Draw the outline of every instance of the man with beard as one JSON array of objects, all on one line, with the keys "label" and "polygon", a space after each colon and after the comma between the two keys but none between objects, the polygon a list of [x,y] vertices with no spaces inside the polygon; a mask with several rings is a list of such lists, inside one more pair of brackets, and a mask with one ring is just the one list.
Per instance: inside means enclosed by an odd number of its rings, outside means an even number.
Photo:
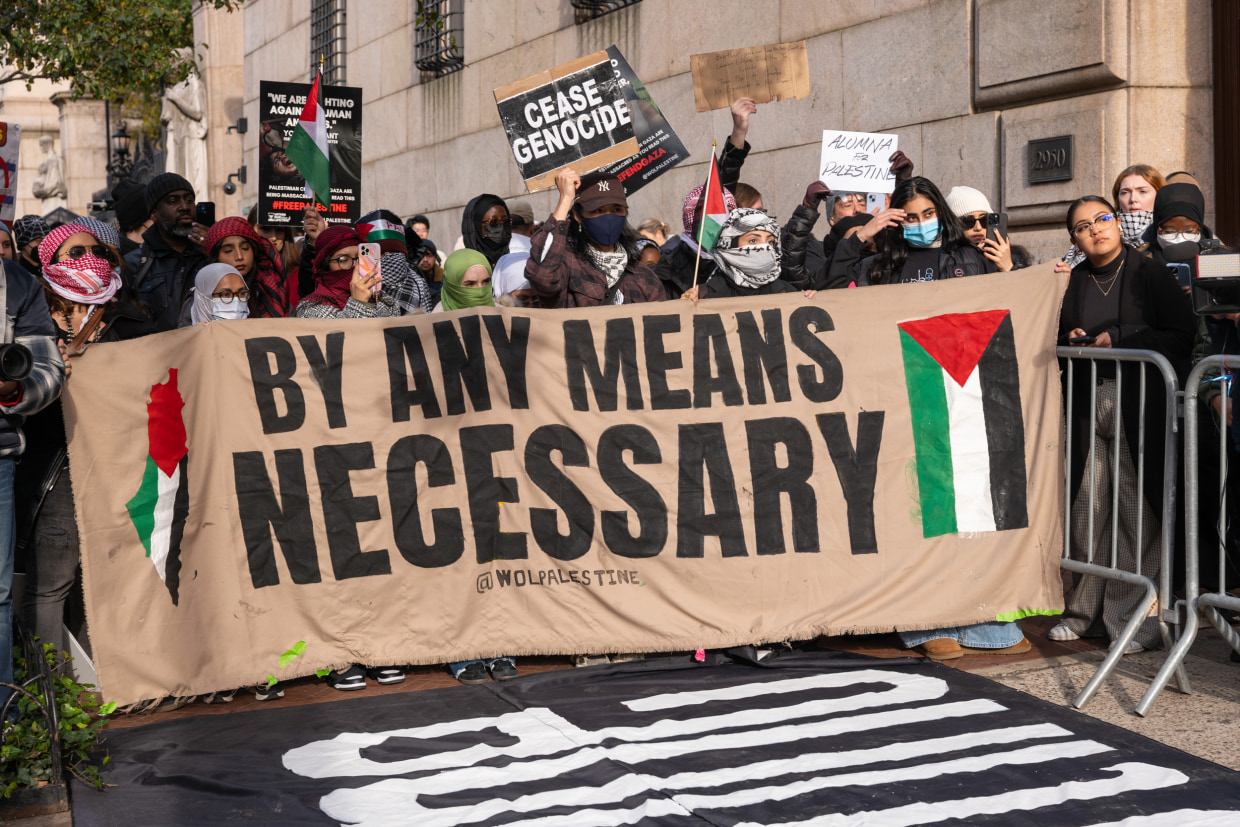
[{"label": "man with beard", "polygon": [[130,285],[150,311],[158,332],[176,329],[182,305],[199,269],[208,262],[202,247],[208,228],[194,221],[195,197],[191,184],[184,178],[174,173],[163,173],[152,178],[145,190],[146,207],[153,223],[142,235],[143,244],[125,257]]}]

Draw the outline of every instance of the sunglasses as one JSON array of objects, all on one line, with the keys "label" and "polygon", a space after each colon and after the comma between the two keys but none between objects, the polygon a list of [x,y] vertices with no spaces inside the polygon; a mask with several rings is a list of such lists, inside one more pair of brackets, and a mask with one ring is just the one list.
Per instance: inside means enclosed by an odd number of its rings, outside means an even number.
[{"label": "sunglasses", "polygon": [[77,260],[89,253],[105,260],[112,264],[118,264],[117,256],[110,248],[104,245],[92,245],[88,246],[80,245],[76,245],[64,251],[64,255],[60,260],[67,258],[73,260]]}]

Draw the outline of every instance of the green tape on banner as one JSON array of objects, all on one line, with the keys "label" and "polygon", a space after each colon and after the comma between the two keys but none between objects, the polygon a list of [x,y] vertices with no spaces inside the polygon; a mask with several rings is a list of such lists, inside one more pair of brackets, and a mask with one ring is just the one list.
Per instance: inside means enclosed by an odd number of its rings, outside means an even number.
[{"label": "green tape on banner", "polygon": [[304,652],[307,646],[304,640],[300,640],[288,650],[279,656],[279,668],[284,669],[290,661],[299,656]]},{"label": "green tape on banner", "polygon": [[1016,610],[1011,612],[996,614],[995,619],[1001,622],[1010,622],[1018,620],[1025,617],[1040,615],[1058,615],[1062,614],[1062,610],[1043,609],[1045,610],[1028,609],[1030,610]]}]

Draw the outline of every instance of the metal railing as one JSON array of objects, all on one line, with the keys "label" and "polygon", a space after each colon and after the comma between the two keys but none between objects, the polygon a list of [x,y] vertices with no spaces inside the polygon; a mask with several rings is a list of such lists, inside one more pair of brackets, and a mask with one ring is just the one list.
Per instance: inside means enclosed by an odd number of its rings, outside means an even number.
[{"label": "metal railing", "polygon": [[[1178,622],[1171,579],[1175,545],[1178,424],[1178,379],[1169,361],[1158,353],[1144,350],[1058,347],[1056,356],[1066,360],[1064,548],[1060,568],[1072,572],[1126,583],[1145,590],[1140,604],[1146,609],[1133,611],[1119,637],[1112,641],[1108,655],[1072,703],[1077,710],[1087,705],[1120,661],[1152,608],[1158,607],[1157,617],[1164,646],[1170,648],[1177,637],[1172,627]],[[1164,453],[1160,523],[1161,541],[1158,581],[1142,574],[1142,550],[1144,534],[1143,508],[1138,508],[1134,571],[1127,571],[1119,565],[1118,552],[1120,514],[1118,478],[1122,451],[1129,450],[1123,434],[1122,402],[1124,391],[1124,371],[1119,369],[1121,363],[1137,363],[1152,366],[1163,383],[1165,399]],[[1095,561],[1094,506],[1097,487],[1096,461],[1097,397],[1099,362],[1115,365],[1115,424],[1114,455],[1110,459],[1112,474],[1110,514],[1111,526],[1111,545],[1109,562]],[[1090,370],[1090,442],[1087,477],[1082,477],[1082,490],[1087,487],[1089,500],[1088,540],[1085,561],[1072,558],[1072,508],[1077,492],[1072,489],[1072,449],[1075,371],[1082,369]],[[1139,500],[1144,501],[1146,447],[1147,377],[1151,370],[1141,366],[1138,387],[1139,412],[1136,458],[1136,487]],[[1183,668],[1173,668],[1167,678],[1173,673],[1182,692],[1192,691]]]},{"label": "metal railing", "polygon": [[1218,570],[1217,591],[1201,593],[1200,540],[1200,497],[1199,482],[1201,467],[1201,437],[1197,405],[1206,372],[1216,369],[1226,369],[1225,356],[1211,356],[1199,362],[1186,380],[1184,406],[1185,417],[1185,508],[1186,564],[1184,621],[1178,640],[1170,650],[1166,660],[1136,708],[1138,714],[1145,716],[1174,674],[1185,694],[1191,691],[1183,677],[1183,662],[1196,637],[1203,614],[1235,651],[1240,652],[1240,637],[1216,610],[1223,608],[1240,611],[1240,599],[1226,592],[1226,503],[1222,496],[1226,490],[1228,464],[1226,430],[1229,398],[1226,392],[1221,394],[1220,414],[1218,419],[1220,432],[1218,457],[1220,480],[1219,530],[1217,534]]}]

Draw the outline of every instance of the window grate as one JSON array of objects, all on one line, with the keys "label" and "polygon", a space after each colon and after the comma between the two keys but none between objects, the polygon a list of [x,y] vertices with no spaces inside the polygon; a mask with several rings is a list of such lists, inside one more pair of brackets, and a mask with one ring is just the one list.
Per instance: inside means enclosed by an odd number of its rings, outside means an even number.
[{"label": "window grate", "polygon": [[310,77],[311,83],[318,72],[322,58],[323,81],[325,85],[343,85],[346,81],[346,0],[313,0],[311,12],[310,63]]},{"label": "window grate", "polygon": [[633,5],[641,0],[571,0],[571,4],[575,11],[575,23],[581,24]]},{"label": "window grate", "polygon": [[463,51],[463,0],[417,0],[415,38],[415,65],[424,75],[424,79],[432,79],[461,70],[464,66]]}]

